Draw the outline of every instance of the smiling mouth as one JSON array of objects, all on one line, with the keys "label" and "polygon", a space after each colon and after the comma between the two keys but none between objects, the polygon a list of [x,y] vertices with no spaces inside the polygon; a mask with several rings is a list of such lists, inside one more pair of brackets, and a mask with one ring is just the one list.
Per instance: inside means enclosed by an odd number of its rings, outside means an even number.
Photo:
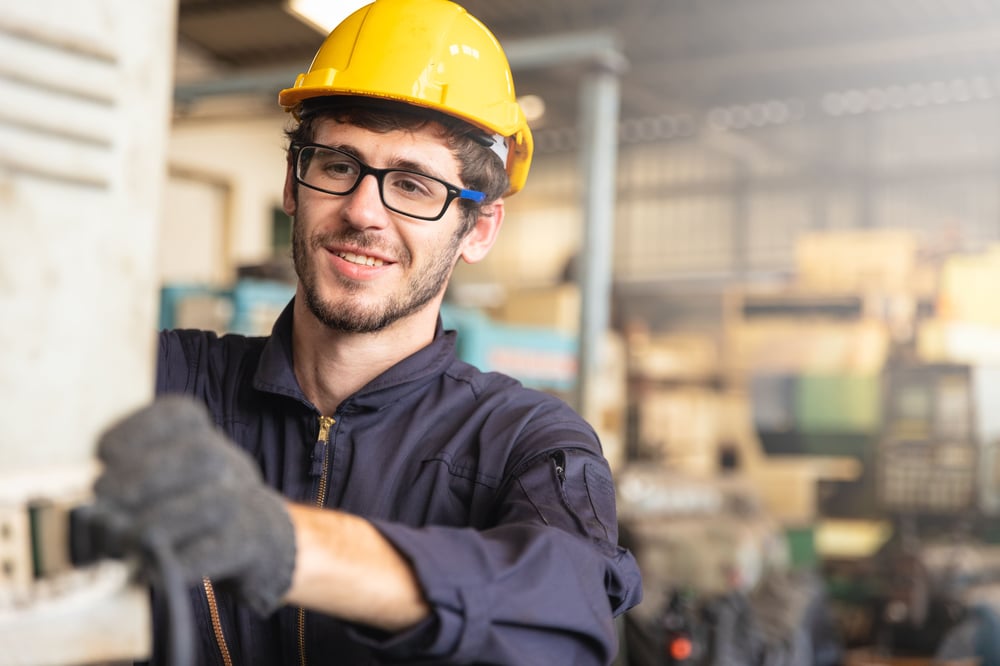
[{"label": "smiling mouth", "polygon": [[346,252],[339,252],[335,255],[348,262],[360,265],[375,267],[382,266],[386,263],[382,260],[374,257]]}]

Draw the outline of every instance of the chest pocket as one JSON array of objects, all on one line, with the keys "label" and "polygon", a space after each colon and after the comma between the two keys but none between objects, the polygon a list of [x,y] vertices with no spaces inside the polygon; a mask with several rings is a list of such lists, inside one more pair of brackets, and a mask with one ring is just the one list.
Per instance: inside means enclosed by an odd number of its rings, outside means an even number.
[{"label": "chest pocket", "polygon": [[425,459],[421,462],[413,484],[404,490],[398,508],[398,520],[415,525],[431,524],[480,528],[488,526],[488,520],[500,479],[481,472],[473,460],[456,460],[443,455]]}]

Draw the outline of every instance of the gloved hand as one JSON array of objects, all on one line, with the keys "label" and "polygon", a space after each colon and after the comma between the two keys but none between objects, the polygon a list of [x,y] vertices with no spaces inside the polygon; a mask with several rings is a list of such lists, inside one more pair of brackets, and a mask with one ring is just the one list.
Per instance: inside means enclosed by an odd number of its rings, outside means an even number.
[{"label": "gloved hand", "polygon": [[136,543],[152,535],[172,549],[187,582],[193,584],[205,577],[233,586],[242,600],[263,617],[276,609],[291,583],[296,551],[294,530],[282,497],[264,484],[255,462],[216,429],[204,407],[188,397],[166,396],[118,422],[101,436],[97,453],[105,468],[95,485],[97,510],[132,536]]}]

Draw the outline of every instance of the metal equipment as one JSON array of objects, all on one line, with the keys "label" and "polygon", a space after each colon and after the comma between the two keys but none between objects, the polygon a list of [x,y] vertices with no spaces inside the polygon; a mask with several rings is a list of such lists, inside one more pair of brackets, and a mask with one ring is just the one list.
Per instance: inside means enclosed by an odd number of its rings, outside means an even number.
[{"label": "metal equipment", "polygon": [[126,564],[104,561],[82,569],[70,565],[68,542],[68,510],[86,500],[96,471],[92,453],[100,430],[114,418],[151,397],[152,388],[156,274],[153,250],[164,172],[175,1],[163,0],[139,4],[118,0],[93,0],[75,3],[45,1],[7,4],[0,16],[0,213],[0,394],[4,415],[0,422],[0,664],[61,665],[143,657],[150,645],[147,591],[129,585]]}]

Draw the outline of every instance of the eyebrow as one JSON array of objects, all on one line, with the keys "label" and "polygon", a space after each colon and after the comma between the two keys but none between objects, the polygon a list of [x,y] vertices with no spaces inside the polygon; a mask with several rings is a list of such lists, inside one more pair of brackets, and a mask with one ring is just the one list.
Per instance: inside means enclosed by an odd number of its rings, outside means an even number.
[{"label": "eyebrow", "polygon": [[[433,169],[428,167],[431,165],[418,163],[407,159],[397,158],[389,161],[389,165],[381,168],[398,169],[411,171],[443,180],[447,180],[442,174],[438,173]],[[336,143],[324,143],[325,146],[336,149],[349,154],[360,161],[368,163],[358,148],[350,144]]]}]

